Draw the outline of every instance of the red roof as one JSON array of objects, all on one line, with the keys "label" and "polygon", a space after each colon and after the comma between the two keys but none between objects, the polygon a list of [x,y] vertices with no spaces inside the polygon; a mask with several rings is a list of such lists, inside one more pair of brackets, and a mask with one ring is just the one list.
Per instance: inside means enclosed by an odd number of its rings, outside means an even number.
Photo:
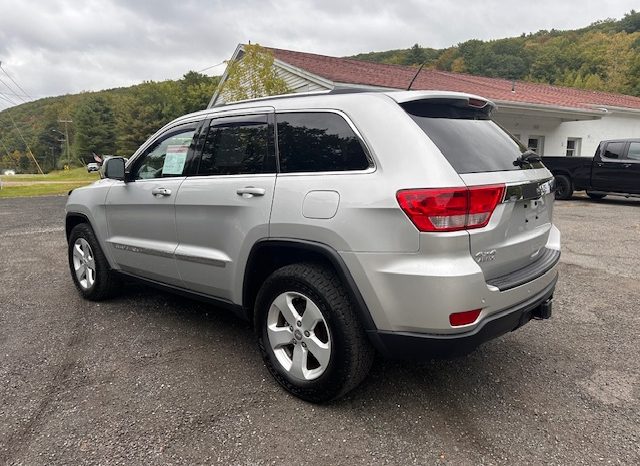
[{"label": "red roof", "polygon": [[[498,101],[587,109],[600,106],[621,107],[640,110],[640,98],[626,95],[540,84],[516,80],[514,87],[511,80],[478,76],[428,69],[423,69],[412,85],[411,90],[442,90],[463,92],[475,94]],[[342,58],[270,48],[277,59],[337,83],[357,84],[402,89],[406,89],[417,72],[417,67],[374,63],[354,59]]]}]

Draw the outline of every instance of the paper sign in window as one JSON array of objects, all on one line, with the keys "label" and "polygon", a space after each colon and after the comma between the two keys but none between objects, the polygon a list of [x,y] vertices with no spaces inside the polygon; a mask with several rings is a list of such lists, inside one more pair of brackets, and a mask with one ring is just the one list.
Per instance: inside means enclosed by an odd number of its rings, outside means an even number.
[{"label": "paper sign in window", "polygon": [[162,173],[164,175],[182,175],[186,161],[187,154],[189,146],[185,145],[169,145],[167,148]]}]

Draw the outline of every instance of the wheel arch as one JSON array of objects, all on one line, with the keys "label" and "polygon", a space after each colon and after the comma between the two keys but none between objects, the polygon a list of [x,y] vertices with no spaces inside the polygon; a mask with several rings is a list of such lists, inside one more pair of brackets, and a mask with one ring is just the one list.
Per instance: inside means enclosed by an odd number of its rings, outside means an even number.
[{"label": "wheel arch", "polygon": [[571,174],[568,170],[564,169],[554,169],[556,170],[551,170],[551,172],[554,177],[560,175],[561,175],[568,177],[573,183],[573,178]]},{"label": "wheel arch", "polygon": [[86,223],[95,231],[88,217],[82,213],[76,212],[70,212],[66,214],[65,221],[65,227],[66,239],[68,240],[72,230],[76,226],[82,223]]},{"label": "wheel arch", "polygon": [[242,305],[250,321],[252,321],[254,310],[255,300],[261,285],[272,272],[279,268],[290,264],[307,261],[319,262],[333,269],[341,281],[345,286],[354,305],[361,324],[367,333],[375,331],[376,327],[366,304],[348,268],[336,250],[325,244],[306,240],[294,239],[265,239],[257,242],[251,249],[245,267],[242,294]]}]

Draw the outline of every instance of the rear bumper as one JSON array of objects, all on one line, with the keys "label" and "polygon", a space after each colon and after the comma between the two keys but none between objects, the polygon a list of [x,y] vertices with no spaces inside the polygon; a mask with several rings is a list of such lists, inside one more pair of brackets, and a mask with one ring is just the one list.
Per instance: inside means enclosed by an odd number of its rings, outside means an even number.
[{"label": "rear bumper", "polygon": [[545,319],[550,317],[552,298],[558,277],[556,272],[555,277],[547,287],[535,296],[522,303],[489,316],[480,322],[474,329],[464,333],[450,334],[428,334],[409,332],[399,332],[379,330],[369,332],[370,339],[382,355],[388,358],[397,359],[424,360],[434,358],[447,358],[466,355],[483,343],[510,332],[526,324],[532,319]]},{"label": "rear bumper", "polygon": [[[549,260],[539,260],[522,269],[488,282],[482,269],[469,252],[468,234],[424,237],[420,253],[341,253],[378,331],[441,335],[458,335],[462,332],[471,332],[482,322],[531,299],[550,287],[557,277],[560,245],[560,233],[552,224],[542,259],[549,255]],[[450,314],[475,309],[482,309],[478,322],[464,327],[451,327],[449,320]]]}]

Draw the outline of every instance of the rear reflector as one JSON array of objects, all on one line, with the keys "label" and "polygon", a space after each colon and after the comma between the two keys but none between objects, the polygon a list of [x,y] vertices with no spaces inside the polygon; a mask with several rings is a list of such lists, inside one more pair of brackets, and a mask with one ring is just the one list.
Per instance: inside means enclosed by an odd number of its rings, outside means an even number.
[{"label": "rear reflector", "polygon": [[416,189],[398,191],[396,197],[401,208],[420,231],[429,232],[439,231],[437,232],[453,231],[483,227],[487,225],[495,208],[502,200],[505,189],[505,184],[454,188]]},{"label": "rear reflector", "polygon": [[451,326],[458,326],[467,325],[472,323],[476,321],[481,312],[481,309],[473,310],[455,313],[450,314],[449,319]]}]

